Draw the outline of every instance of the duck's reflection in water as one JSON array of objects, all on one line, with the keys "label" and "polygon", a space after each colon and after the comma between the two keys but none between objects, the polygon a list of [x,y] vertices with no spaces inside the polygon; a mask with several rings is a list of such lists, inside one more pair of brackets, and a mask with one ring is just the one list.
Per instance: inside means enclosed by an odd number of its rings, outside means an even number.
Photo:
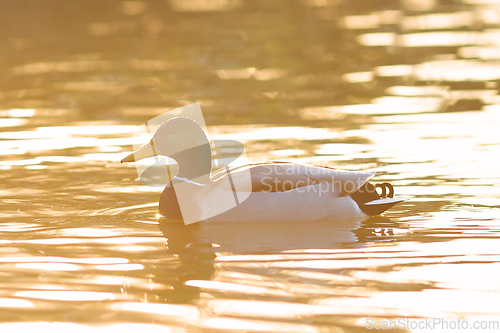
[{"label": "duck's reflection in water", "polygon": [[345,220],[296,221],[286,222],[216,222],[202,222],[186,225],[179,223],[165,223],[161,221],[159,225],[163,236],[167,239],[168,249],[174,253],[179,253],[187,244],[195,244],[214,243],[219,245],[218,252],[229,252],[235,254],[271,252],[279,252],[300,249],[326,249],[339,248],[342,243],[350,243],[359,241],[353,231],[359,228],[365,219],[350,219]]},{"label": "duck's reflection in water", "polygon": [[244,255],[246,261],[251,260],[256,255],[279,254],[285,261],[289,255],[314,252],[319,253],[330,250],[365,246],[367,240],[374,235],[373,230],[390,221],[388,218],[377,217],[362,219],[310,221],[295,222],[209,223],[202,222],[186,225],[165,220],[159,220],[159,227],[166,240],[168,254],[178,256],[179,261],[173,270],[169,264],[169,269],[162,270],[162,274],[156,276],[160,283],[168,283],[174,288],[159,295],[161,301],[171,303],[190,303],[195,301],[199,298],[200,292],[199,288],[187,286],[186,282],[190,280],[213,280],[216,274],[215,262],[218,254],[223,253],[225,257],[233,255]]}]

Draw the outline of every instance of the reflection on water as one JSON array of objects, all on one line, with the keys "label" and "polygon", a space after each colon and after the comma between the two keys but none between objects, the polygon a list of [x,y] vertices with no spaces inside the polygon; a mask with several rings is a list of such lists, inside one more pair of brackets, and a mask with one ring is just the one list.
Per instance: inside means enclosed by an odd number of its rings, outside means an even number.
[{"label": "reflection on water", "polygon": [[[498,217],[500,174],[497,167],[499,154],[500,2],[490,0],[404,0],[387,2],[330,0],[278,1],[219,0],[119,1],[100,2],[47,0],[4,2],[0,11],[0,171],[0,327],[2,331],[40,330],[53,332],[147,330],[151,332],[220,331],[273,332],[363,332],[367,320],[436,318],[497,321],[500,221]],[[147,142],[148,136],[131,137],[139,125],[165,111],[194,102],[201,104],[212,140],[241,140],[251,161],[275,159],[378,172],[376,180],[394,183],[397,195],[410,199],[381,216],[364,220],[176,225],[156,218],[159,189],[141,185],[134,167],[117,163],[137,144]]]}]

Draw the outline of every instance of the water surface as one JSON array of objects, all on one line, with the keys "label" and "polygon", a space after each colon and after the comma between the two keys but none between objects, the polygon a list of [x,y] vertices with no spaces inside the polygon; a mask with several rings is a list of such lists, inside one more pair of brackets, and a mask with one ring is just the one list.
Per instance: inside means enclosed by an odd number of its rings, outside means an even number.
[{"label": "water surface", "polygon": [[[499,321],[500,218],[499,207],[500,98],[497,91],[500,78],[500,1],[374,1],[358,0],[250,1],[246,0],[94,1],[25,0],[0,4],[0,152],[0,330],[102,331],[145,330],[152,332],[232,331],[259,332],[364,332],[368,320],[385,320],[439,318],[494,323]],[[247,156],[253,162],[274,159],[380,173],[375,180],[392,182],[398,195],[409,199],[380,216],[362,220],[279,223],[167,225],[156,219],[159,190],[140,185],[134,165],[118,163],[142,137],[132,137],[138,126],[162,112],[199,101],[212,138],[238,140],[245,144]]]}]

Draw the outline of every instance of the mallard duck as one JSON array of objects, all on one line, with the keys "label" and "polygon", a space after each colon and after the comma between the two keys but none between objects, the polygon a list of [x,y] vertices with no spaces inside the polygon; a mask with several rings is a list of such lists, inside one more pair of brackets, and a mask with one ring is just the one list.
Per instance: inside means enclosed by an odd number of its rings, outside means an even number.
[{"label": "mallard duck", "polygon": [[[357,218],[378,215],[403,200],[395,198],[392,184],[386,183],[373,185],[367,181],[376,173],[352,171],[343,171],[330,168],[284,162],[270,162],[253,164],[229,169],[212,175],[212,152],[210,144],[205,133],[195,121],[182,117],[177,117],[164,122],[157,130],[150,141],[139,149],[122,159],[121,162],[133,162],[144,158],[160,155],[171,157],[177,162],[179,172],[170,181],[161,194],[159,204],[159,213],[168,219],[182,221],[187,224],[202,221],[248,222],[261,221],[301,221]],[[377,186],[381,188],[381,195],[376,191]]]}]

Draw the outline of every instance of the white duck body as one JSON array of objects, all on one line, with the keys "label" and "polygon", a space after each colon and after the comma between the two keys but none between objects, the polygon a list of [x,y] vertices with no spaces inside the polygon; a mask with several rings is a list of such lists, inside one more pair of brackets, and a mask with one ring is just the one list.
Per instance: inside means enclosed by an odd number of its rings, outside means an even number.
[{"label": "white duck body", "polygon": [[221,190],[215,189],[209,192],[202,191],[194,198],[203,198],[199,201],[201,213],[197,220],[202,221],[204,216],[211,216],[204,221],[219,222],[226,222],[230,221],[239,222],[266,221],[305,221],[327,219],[344,219],[366,217],[357,204],[350,196],[339,197],[330,189],[329,185],[324,183],[308,186],[307,191],[303,191],[301,187],[282,192],[252,192],[247,199],[235,207],[218,215],[215,213],[221,209],[217,204],[217,200],[210,199],[220,195]]},{"label": "white duck body", "polygon": [[[349,195],[357,190],[375,174],[359,172],[347,172],[322,167],[302,165],[287,163],[267,163],[242,167],[221,176],[207,186],[201,186],[193,197],[192,206],[197,206],[200,211],[199,220],[204,220],[203,216],[211,216],[206,221],[233,221],[237,222],[258,221],[301,221],[327,219],[340,219],[366,217],[357,204]],[[231,175],[235,188],[241,188],[238,183],[247,181],[247,171],[250,171],[252,191],[245,200],[231,209],[219,214],[224,209],[224,205],[216,198],[227,197],[227,188],[217,185]]]},{"label": "white duck body", "polygon": [[[172,156],[179,164],[179,172],[166,187],[161,195],[159,208],[160,214],[170,219],[183,221],[187,224],[200,221],[217,222],[290,221],[306,221],[326,219],[344,219],[365,217],[371,215],[378,215],[395,204],[404,200],[392,198],[393,192],[392,185],[386,183],[382,184],[383,193],[380,197],[373,186],[368,181],[375,173],[336,170],[331,168],[296,164],[283,162],[272,162],[248,165],[224,170],[211,176],[211,150],[206,136],[201,128],[193,121],[186,118],[174,118],[161,125],[150,142],[132,154],[124,158],[122,163],[156,155]],[[384,196],[388,187],[389,197]]]},{"label": "white duck body", "polygon": [[[360,207],[360,203],[356,202],[351,195],[359,191],[375,173],[336,170],[330,168],[278,162],[249,165],[214,175],[211,182],[203,184],[180,178],[174,177],[172,182],[177,192],[180,183],[184,186],[180,208],[184,221],[188,223],[200,221],[219,222],[293,221],[306,221],[328,219],[340,219],[361,218],[369,216]],[[233,189],[243,189],[250,174],[251,184],[250,193],[237,192],[238,197],[243,198],[240,203],[234,201],[235,193],[227,186],[221,185],[230,177],[234,185]],[[391,198],[379,199],[373,187],[371,204],[393,205],[402,200]],[[168,216],[169,212],[160,206],[160,212]],[[167,188],[166,192],[173,191]]]}]

